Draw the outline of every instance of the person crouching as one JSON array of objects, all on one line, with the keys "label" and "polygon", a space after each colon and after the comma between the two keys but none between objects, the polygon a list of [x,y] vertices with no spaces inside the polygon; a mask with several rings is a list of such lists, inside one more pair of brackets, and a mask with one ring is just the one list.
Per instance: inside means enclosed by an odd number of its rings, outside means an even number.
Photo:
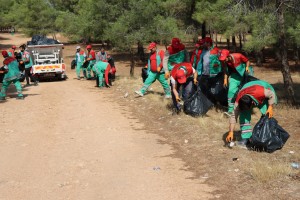
[{"label": "person crouching", "polygon": [[[104,62],[100,60],[94,65],[93,69],[96,74],[97,77],[96,78],[97,85],[95,85],[101,88],[104,87],[109,87],[109,75],[111,68],[110,64],[108,62]],[[102,80],[105,79],[105,81]]]},{"label": "person crouching", "polygon": [[177,113],[181,112],[181,107],[182,101],[179,94],[180,87],[182,86],[182,96],[183,100],[186,100],[192,95],[193,91],[193,84],[197,84],[197,71],[192,67],[191,63],[185,62],[183,62],[175,65],[171,72],[171,84],[172,98],[173,104]]}]

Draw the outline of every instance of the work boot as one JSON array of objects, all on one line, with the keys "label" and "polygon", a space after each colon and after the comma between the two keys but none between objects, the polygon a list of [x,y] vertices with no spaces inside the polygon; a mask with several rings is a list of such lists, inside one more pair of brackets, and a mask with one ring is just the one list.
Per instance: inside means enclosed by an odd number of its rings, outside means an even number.
[{"label": "work boot", "polygon": [[29,87],[31,85],[28,83],[23,86],[25,87]]},{"label": "work boot", "polygon": [[144,96],[142,92],[140,91],[135,91],[135,93],[142,97]]},{"label": "work boot", "polygon": [[38,81],[35,81],[34,84],[34,86],[38,86]]},{"label": "work boot", "polygon": [[245,139],[241,139],[241,140],[236,142],[236,146],[244,149],[247,149],[247,145],[249,144],[249,139],[247,138],[243,138]]},{"label": "work boot", "polygon": [[172,96],[170,94],[166,94],[168,95],[165,95],[165,99],[170,99]]},{"label": "work boot", "polygon": [[80,80],[82,78],[78,77],[77,76],[77,80]]},{"label": "work boot", "polygon": [[24,98],[24,96],[17,96],[16,99],[19,100],[23,100]]}]

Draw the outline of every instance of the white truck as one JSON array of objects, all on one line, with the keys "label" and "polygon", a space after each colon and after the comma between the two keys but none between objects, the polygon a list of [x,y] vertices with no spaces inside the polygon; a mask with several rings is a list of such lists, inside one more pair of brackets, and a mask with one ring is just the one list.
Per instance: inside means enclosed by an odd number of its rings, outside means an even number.
[{"label": "white truck", "polygon": [[51,44],[47,45],[29,45],[27,46],[28,50],[30,53],[33,61],[32,72],[37,79],[39,80],[43,79],[58,80],[65,80],[66,78],[66,66],[63,61],[63,44]]}]

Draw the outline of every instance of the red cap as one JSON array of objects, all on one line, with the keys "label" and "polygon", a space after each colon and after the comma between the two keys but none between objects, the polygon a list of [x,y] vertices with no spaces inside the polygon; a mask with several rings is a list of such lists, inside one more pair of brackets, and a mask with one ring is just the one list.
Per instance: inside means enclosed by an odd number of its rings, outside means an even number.
[{"label": "red cap", "polygon": [[16,49],[16,46],[14,45],[10,48],[15,49]]},{"label": "red cap", "polygon": [[91,45],[87,45],[86,49],[91,49],[93,47]]},{"label": "red cap", "polygon": [[205,41],[203,40],[205,39],[200,39],[195,45],[195,47],[199,47],[203,45]]},{"label": "red cap", "polygon": [[2,53],[3,57],[8,57],[8,54],[6,50],[2,50]]},{"label": "red cap", "polygon": [[177,48],[180,46],[180,39],[178,38],[173,38],[171,43],[172,47]]},{"label": "red cap", "polygon": [[219,59],[220,61],[224,61],[229,55],[230,54],[229,50],[225,49],[222,49],[220,54]]},{"label": "red cap", "polygon": [[185,71],[183,69],[179,69],[178,71],[177,69],[176,76],[176,80],[181,84],[185,83],[186,82],[186,78]]},{"label": "red cap", "polygon": [[204,42],[212,44],[212,39],[209,37],[205,37],[204,40]]},{"label": "red cap", "polygon": [[156,47],[156,44],[157,43],[153,42],[149,44],[148,49],[150,50]]}]

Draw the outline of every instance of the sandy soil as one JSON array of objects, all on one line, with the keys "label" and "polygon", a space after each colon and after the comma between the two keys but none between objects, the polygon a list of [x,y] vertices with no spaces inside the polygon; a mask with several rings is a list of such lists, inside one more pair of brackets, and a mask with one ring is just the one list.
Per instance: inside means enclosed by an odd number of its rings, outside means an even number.
[{"label": "sandy soil", "polygon": [[[170,145],[157,142],[165,139],[155,134],[147,133],[142,122],[134,117],[127,107],[121,106],[111,100],[113,90],[96,88],[91,81],[76,80],[74,71],[68,70],[69,80],[59,82],[43,82],[38,86],[27,87],[24,91],[26,98],[22,101],[15,100],[15,87],[10,88],[7,101],[0,103],[1,120],[0,125],[0,199],[18,200],[23,199],[29,200],[40,199],[80,199],[84,200],[93,199],[109,199],[113,200],[120,199],[146,199],[206,199],[213,198],[212,192],[216,189],[203,183],[203,180],[193,180],[193,174],[187,170],[182,160],[177,158],[172,158],[174,150]],[[12,37],[8,34],[1,34],[0,36],[6,40],[1,40],[2,46],[6,48],[12,44],[19,45],[25,41],[19,34]],[[73,52],[71,46],[69,52]]]}]

